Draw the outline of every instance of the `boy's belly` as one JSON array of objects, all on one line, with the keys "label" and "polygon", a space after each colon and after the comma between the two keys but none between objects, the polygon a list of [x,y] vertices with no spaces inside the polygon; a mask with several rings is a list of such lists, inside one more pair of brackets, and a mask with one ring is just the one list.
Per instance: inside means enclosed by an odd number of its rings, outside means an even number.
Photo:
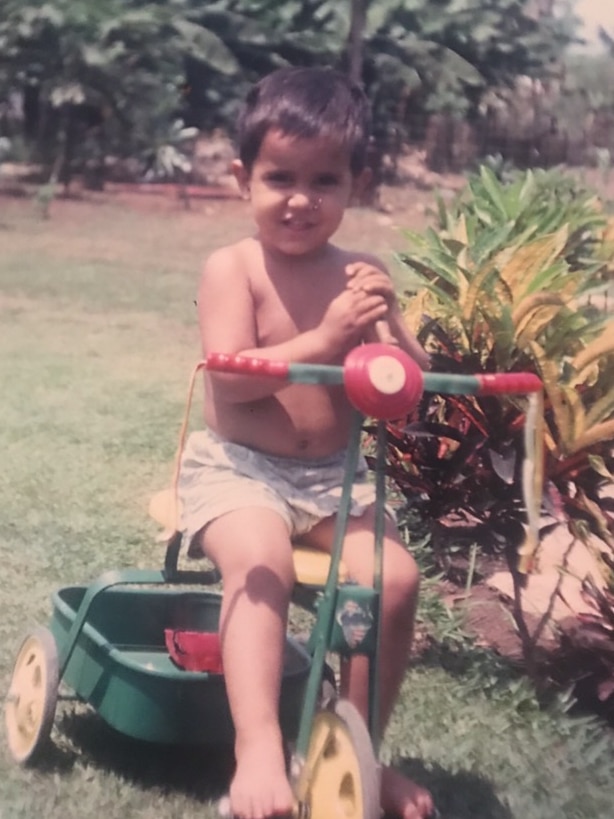
[{"label": "boy's belly", "polygon": [[221,437],[270,454],[308,459],[326,457],[346,447],[348,438],[351,410],[342,388],[328,388],[315,386],[293,385],[272,396],[253,402],[239,404],[205,401],[205,423]]}]

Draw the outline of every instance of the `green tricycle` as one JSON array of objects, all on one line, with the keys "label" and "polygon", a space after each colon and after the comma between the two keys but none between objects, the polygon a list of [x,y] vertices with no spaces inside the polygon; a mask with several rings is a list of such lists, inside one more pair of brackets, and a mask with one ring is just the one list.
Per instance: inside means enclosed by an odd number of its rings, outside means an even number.
[{"label": "green tricycle", "polygon": [[[291,751],[290,766],[297,819],[376,819],[380,818],[378,684],[379,627],[385,499],[386,422],[410,414],[425,391],[447,394],[530,394],[526,441],[528,466],[525,495],[530,527],[536,528],[535,494],[540,448],[535,440],[542,383],[533,373],[461,375],[422,372],[409,356],[392,344],[372,343],[352,349],[342,366],[290,363],[211,353],[193,372],[177,462],[181,453],[196,373],[202,369],[267,375],[297,383],[342,385],[355,408],[345,466],[345,474],[331,555],[297,546],[294,553],[296,574],[295,600],[314,614],[314,626],[306,642],[287,636],[280,700],[280,724]],[[87,585],[63,587],[53,595],[51,622],[27,635],[17,655],[5,707],[8,746],[16,763],[32,764],[44,755],[50,739],[61,683],[68,697],[88,703],[113,729],[138,740],[163,743],[217,745],[232,744],[234,732],[226,695],[218,634],[221,593],[212,586],[220,579],[215,569],[191,570],[179,566],[182,537],[178,525],[176,487],[154,497],[149,511],[169,532],[163,568],[108,571]],[[341,555],[365,416],[378,420],[375,450],[376,516],[374,536],[375,566],[372,588],[348,582]],[[369,657],[370,677],[369,716],[367,725],[352,704],[338,697],[328,658],[330,652],[346,657],[356,652]]]}]

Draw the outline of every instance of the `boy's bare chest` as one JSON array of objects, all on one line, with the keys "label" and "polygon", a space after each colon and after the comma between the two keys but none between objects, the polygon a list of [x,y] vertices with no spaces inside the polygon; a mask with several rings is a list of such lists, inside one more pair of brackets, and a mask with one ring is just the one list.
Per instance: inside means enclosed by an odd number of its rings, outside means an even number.
[{"label": "boy's bare chest", "polygon": [[281,281],[272,281],[264,276],[253,284],[254,309],[257,335],[261,346],[279,343],[318,326],[330,304],[341,292],[345,286],[345,276],[341,270],[339,274],[333,273],[328,278],[289,277]]}]

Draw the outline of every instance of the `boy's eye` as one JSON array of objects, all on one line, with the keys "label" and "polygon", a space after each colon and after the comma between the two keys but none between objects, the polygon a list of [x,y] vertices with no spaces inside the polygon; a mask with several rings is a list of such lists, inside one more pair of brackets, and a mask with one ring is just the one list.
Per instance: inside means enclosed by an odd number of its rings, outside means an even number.
[{"label": "boy's eye", "polygon": [[264,180],[270,184],[281,186],[286,186],[292,184],[293,180],[291,174],[281,171],[275,171],[273,172],[267,173]]},{"label": "boy's eye", "polygon": [[339,179],[336,175],[332,174],[324,174],[316,178],[315,182],[318,187],[329,187],[334,186],[339,184]]},{"label": "boy's eye", "polygon": [[[273,170],[264,174],[263,178],[266,183],[274,187],[285,188],[291,187],[298,183],[292,172],[280,170]],[[316,176],[311,179],[310,185],[314,188],[318,189],[335,187],[340,184],[339,176],[333,173],[324,173]]]}]

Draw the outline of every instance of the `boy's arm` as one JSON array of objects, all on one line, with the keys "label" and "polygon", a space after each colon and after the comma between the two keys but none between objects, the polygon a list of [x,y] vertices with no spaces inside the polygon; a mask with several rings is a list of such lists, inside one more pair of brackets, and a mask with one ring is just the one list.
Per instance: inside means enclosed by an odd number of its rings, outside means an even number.
[{"label": "boy's arm", "polygon": [[388,273],[380,261],[373,257],[364,257],[362,261],[348,265],[346,272],[350,280],[350,285],[371,292],[379,292],[386,298],[388,306],[386,316],[372,325],[365,334],[364,340],[396,344],[411,356],[423,370],[429,370],[431,365],[429,356],[407,326],[396,296],[393,284]]},{"label": "boy's arm", "polygon": [[[431,364],[430,357],[407,326],[405,320],[401,311],[397,305],[396,309],[389,309],[386,319],[376,323],[376,333],[380,341],[396,342],[399,347],[409,354],[416,362],[424,372],[431,369]],[[386,335],[391,336],[393,339],[385,339]],[[380,325],[388,325],[384,328]]]},{"label": "boy's arm", "polygon": [[[266,347],[258,346],[255,307],[245,264],[235,249],[227,248],[216,252],[208,260],[203,268],[198,295],[198,309],[202,350],[204,356],[211,352],[294,362],[329,363],[337,361],[357,343],[367,328],[387,313],[388,305],[381,294],[353,291],[348,288],[332,301],[319,325],[284,342]],[[237,374],[211,372],[207,376],[224,401],[232,403],[251,402],[274,394],[287,385],[277,379]]]}]

